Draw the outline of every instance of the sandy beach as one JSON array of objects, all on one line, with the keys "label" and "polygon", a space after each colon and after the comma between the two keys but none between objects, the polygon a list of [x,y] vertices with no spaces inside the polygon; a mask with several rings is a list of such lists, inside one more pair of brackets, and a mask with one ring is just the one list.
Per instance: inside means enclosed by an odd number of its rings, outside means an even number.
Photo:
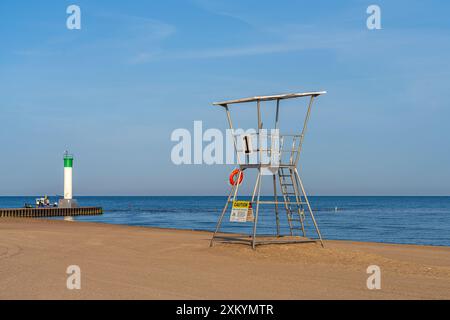
[{"label": "sandy beach", "polygon": [[[249,246],[217,243],[213,248],[209,248],[210,233],[74,222],[22,219],[0,219],[0,299],[450,299],[450,248],[341,241],[325,241],[325,249],[314,243],[305,244],[260,246],[255,252]],[[69,265],[78,265],[81,269],[81,290],[68,290],[66,286],[67,275],[66,270]],[[366,284],[368,276],[366,270],[369,265],[378,265],[381,269],[381,290],[368,290]]]}]

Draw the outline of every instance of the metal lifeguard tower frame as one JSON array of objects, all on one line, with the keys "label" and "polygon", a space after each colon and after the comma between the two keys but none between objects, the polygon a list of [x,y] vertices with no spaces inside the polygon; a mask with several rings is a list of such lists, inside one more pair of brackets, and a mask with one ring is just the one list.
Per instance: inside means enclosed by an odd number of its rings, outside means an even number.
[{"label": "metal lifeguard tower frame", "polygon": [[[231,176],[231,189],[226,203],[218,220],[216,228],[211,240],[210,245],[219,240],[228,242],[249,243],[255,249],[256,245],[275,243],[291,243],[320,242],[323,248],[323,240],[297,168],[313,102],[319,96],[326,93],[325,91],[297,93],[254,97],[213,103],[213,105],[223,107],[226,112],[228,122],[233,138],[234,147],[239,167],[235,172],[237,176],[235,183]],[[251,235],[219,235],[221,224],[231,202],[233,206],[233,211],[244,172],[248,169],[254,169],[258,170],[251,200],[247,203],[251,212],[249,221],[253,222],[253,231]],[[298,134],[279,134],[280,101],[295,98],[310,98],[304,121],[302,131]],[[256,101],[257,113],[257,128],[253,134],[236,134],[234,129],[229,106],[236,104],[251,103]],[[260,212],[260,205],[274,205],[276,228],[276,236],[269,236],[257,235],[258,216]],[[261,106],[262,101],[276,101],[275,127],[271,134],[266,134],[263,129]],[[263,175],[272,175],[273,191],[273,201],[261,200],[261,187]],[[289,235],[282,235],[280,230],[279,205],[283,205],[286,212],[289,229]],[[306,219],[305,211],[309,214],[317,234],[317,239],[307,238],[305,229]],[[252,151],[252,136],[256,138],[257,147]],[[271,161],[262,162],[264,152]],[[280,188],[282,202],[277,194],[277,183]],[[256,161],[250,161],[250,153],[257,157]],[[255,211],[253,216],[253,207]]]}]

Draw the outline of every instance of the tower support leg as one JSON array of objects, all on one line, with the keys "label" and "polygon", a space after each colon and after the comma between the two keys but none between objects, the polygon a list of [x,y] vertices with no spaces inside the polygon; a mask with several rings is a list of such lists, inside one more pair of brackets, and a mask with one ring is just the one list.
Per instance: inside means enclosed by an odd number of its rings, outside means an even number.
[{"label": "tower support leg", "polygon": [[234,193],[236,186],[232,186],[230,193],[228,197],[225,205],[217,223],[215,231],[210,242],[210,247],[212,247],[217,233],[218,233],[219,230],[224,216],[227,210],[231,198]]},{"label": "tower support leg", "polygon": [[300,203],[302,199],[300,192],[299,187],[297,176],[294,171],[290,169],[291,180],[293,185],[296,199],[297,205],[296,204],[297,209],[297,213],[300,221],[303,237],[306,237],[306,233],[302,216],[300,209]]},{"label": "tower support leg", "polygon": [[259,180],[258,187],[256,204],[256,208],[255,213],[253,230],[252,243],[252,248],[255,249],[256,249],[256,234],[257,226],[259,211],[259,207],[262,179],[261,175],[261,171],[259,171],[258,175],[259,177],[258,182]]},{"label": "tower support leg", "polygon": [[297,169],[293,169],[295,173],[301,188],[303,194],[308,207],[309,212],[313,222],[315,228],[317,233],[322,247],[324,247],[324,245],[320,231],[317,224],[311,207],[307,196],[301,179],[298,173]]},{"label": "tower support leg", "polygon": [[280,237],[280,226],[278,208],[278,200],[277,193],[276,180],[276,176],[274,173],[273,178],[274,198],[275,204],[276,225],[277,231],[277,237]]}]

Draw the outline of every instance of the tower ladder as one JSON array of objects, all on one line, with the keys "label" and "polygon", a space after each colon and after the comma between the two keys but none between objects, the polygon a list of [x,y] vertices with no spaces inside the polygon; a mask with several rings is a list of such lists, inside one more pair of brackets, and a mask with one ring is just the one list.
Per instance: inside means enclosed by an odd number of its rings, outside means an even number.
[{"label": "tower ladder", "polygon": [[303,201],[298,186],[293,169],[282,167],[280,167],[278,174],[281,190],[282,195],[284,200],[288,223],[290,230],[291,237],[298,231],[304,237],[306,237],[305,227],[304,229],[305,211],[303,206],[307,203]]}]

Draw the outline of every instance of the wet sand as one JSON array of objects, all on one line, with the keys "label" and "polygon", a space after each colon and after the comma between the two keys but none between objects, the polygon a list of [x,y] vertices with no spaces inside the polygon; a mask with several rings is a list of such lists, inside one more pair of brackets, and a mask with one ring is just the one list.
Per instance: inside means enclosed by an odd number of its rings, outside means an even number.
[{"label": "wet sand", "polygon": [[[211,233],[203,232],[159,229],[74,222],[22,219],[0,219],[0,299],[450,299],[450,247],[402,245],[341,241],[326,241],[323,249],[316,243],[260,246],[254,252],[249,246],[217,243],[213,248],[208,247]],[[66,283],[68,276],[65,271],[69,265],[78,265],[81,269],[81,290],[67,290]],[[365,272],[369,265],[378,265],[381,269],[381,290],[369,290],[365,284],[369,275]]]}]

